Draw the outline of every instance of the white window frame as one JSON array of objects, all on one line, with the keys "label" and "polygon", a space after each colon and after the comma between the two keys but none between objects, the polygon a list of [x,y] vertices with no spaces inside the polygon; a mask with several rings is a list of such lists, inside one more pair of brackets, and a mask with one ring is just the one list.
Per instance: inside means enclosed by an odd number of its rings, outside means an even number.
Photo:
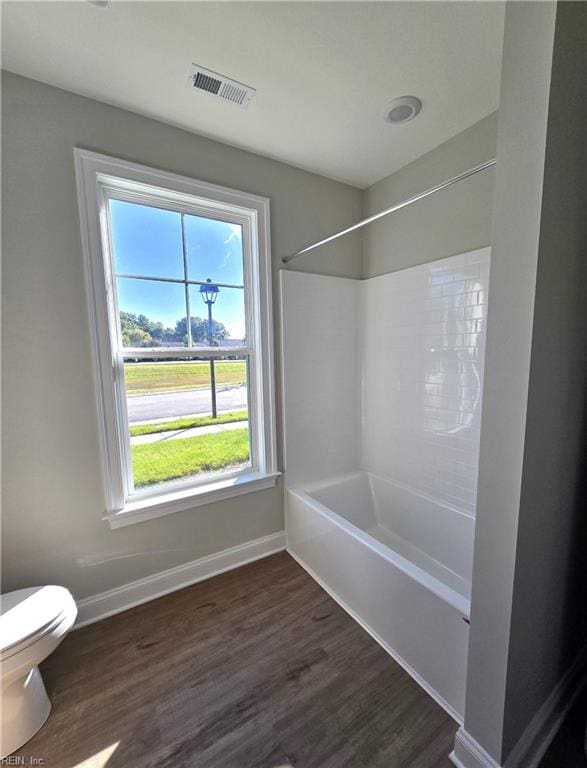
[{"label": "white window frame", "polygon": [[[80,222],[95,378],[106,511],[104,517],[114,528],[273,486],[278,476],[276,454],[272,296],[269,216],[269,199],[184,177],[81,149],[74,148]],[[108,202],[111,198],[132,201],[238,223],[243,227],[246,338],[244,347],[183,348],[121,349],[112,249],[109,228]],[[162,359],[185,356],[217,357],[242,355],[248,358],[249,425],[251,446],[251,465],[249,469],[208,477],[171,481],[162,486],[133,489],[123,358],[134,354]]]}]

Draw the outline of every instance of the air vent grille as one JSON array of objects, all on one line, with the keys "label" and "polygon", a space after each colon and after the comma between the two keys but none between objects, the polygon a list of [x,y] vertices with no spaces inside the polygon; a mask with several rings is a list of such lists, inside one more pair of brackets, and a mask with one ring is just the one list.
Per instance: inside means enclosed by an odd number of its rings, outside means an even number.
[{"label": "air vent grille", "polygon": [[201,72],[197,72],[193,82],[195,87],[200,89],[217,95],[222,85],[222,81],[204,74]]},{"label": "air vent grille", "polygon": [[234,102],[241,105],[246,97],[247,93],[246,89],[235,86],[228,83],[224,83],[221,90],[219,94],[221,97]]},{"label": "air vent grille", "polygon": [[255,89],[233,80],[217,73],[194,64],[191,69],[188,83],[188,87],[197,90],[205,92],[211,95],[238,105],[242,107],[246,107],[253,97],[255,93]]}]

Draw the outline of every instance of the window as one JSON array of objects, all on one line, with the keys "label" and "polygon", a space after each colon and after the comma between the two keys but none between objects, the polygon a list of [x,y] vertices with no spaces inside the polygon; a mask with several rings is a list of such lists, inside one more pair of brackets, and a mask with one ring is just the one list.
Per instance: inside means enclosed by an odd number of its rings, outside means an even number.
[{"label": "window", "polygon": [[75,154],[79,202],[96,373],[106,500],[106,516],[114,527],[273,485],[276,477],[271,294],[268,219],[268,200],[76,149]]}]

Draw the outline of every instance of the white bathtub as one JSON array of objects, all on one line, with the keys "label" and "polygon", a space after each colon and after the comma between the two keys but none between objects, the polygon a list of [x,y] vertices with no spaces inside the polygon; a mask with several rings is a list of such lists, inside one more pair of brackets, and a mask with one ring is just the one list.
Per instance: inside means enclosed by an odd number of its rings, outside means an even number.
[{"label": "white bathtub", "polygon": [[288,550],[300,563],[458,722],[463,723],[474,520],[471,516],[365,472],[357,472],[301,489],[289,489],[286,495],[286,530]]}]

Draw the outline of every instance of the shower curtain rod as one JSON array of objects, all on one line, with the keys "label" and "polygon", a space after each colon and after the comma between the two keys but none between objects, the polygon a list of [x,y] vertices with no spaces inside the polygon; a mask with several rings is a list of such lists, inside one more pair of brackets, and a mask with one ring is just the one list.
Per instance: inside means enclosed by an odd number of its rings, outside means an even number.
[{"label": "shower curtain rod", "polygon": [[494,158],[453,177],[441,183],[373,215],[368,217],[313,244],[307,246],[295,253],[282,258],[282,262],[286,263],[308,252],[350,233],[392,213],[397,211],[474,175],[495,165],[496,159]]}]

